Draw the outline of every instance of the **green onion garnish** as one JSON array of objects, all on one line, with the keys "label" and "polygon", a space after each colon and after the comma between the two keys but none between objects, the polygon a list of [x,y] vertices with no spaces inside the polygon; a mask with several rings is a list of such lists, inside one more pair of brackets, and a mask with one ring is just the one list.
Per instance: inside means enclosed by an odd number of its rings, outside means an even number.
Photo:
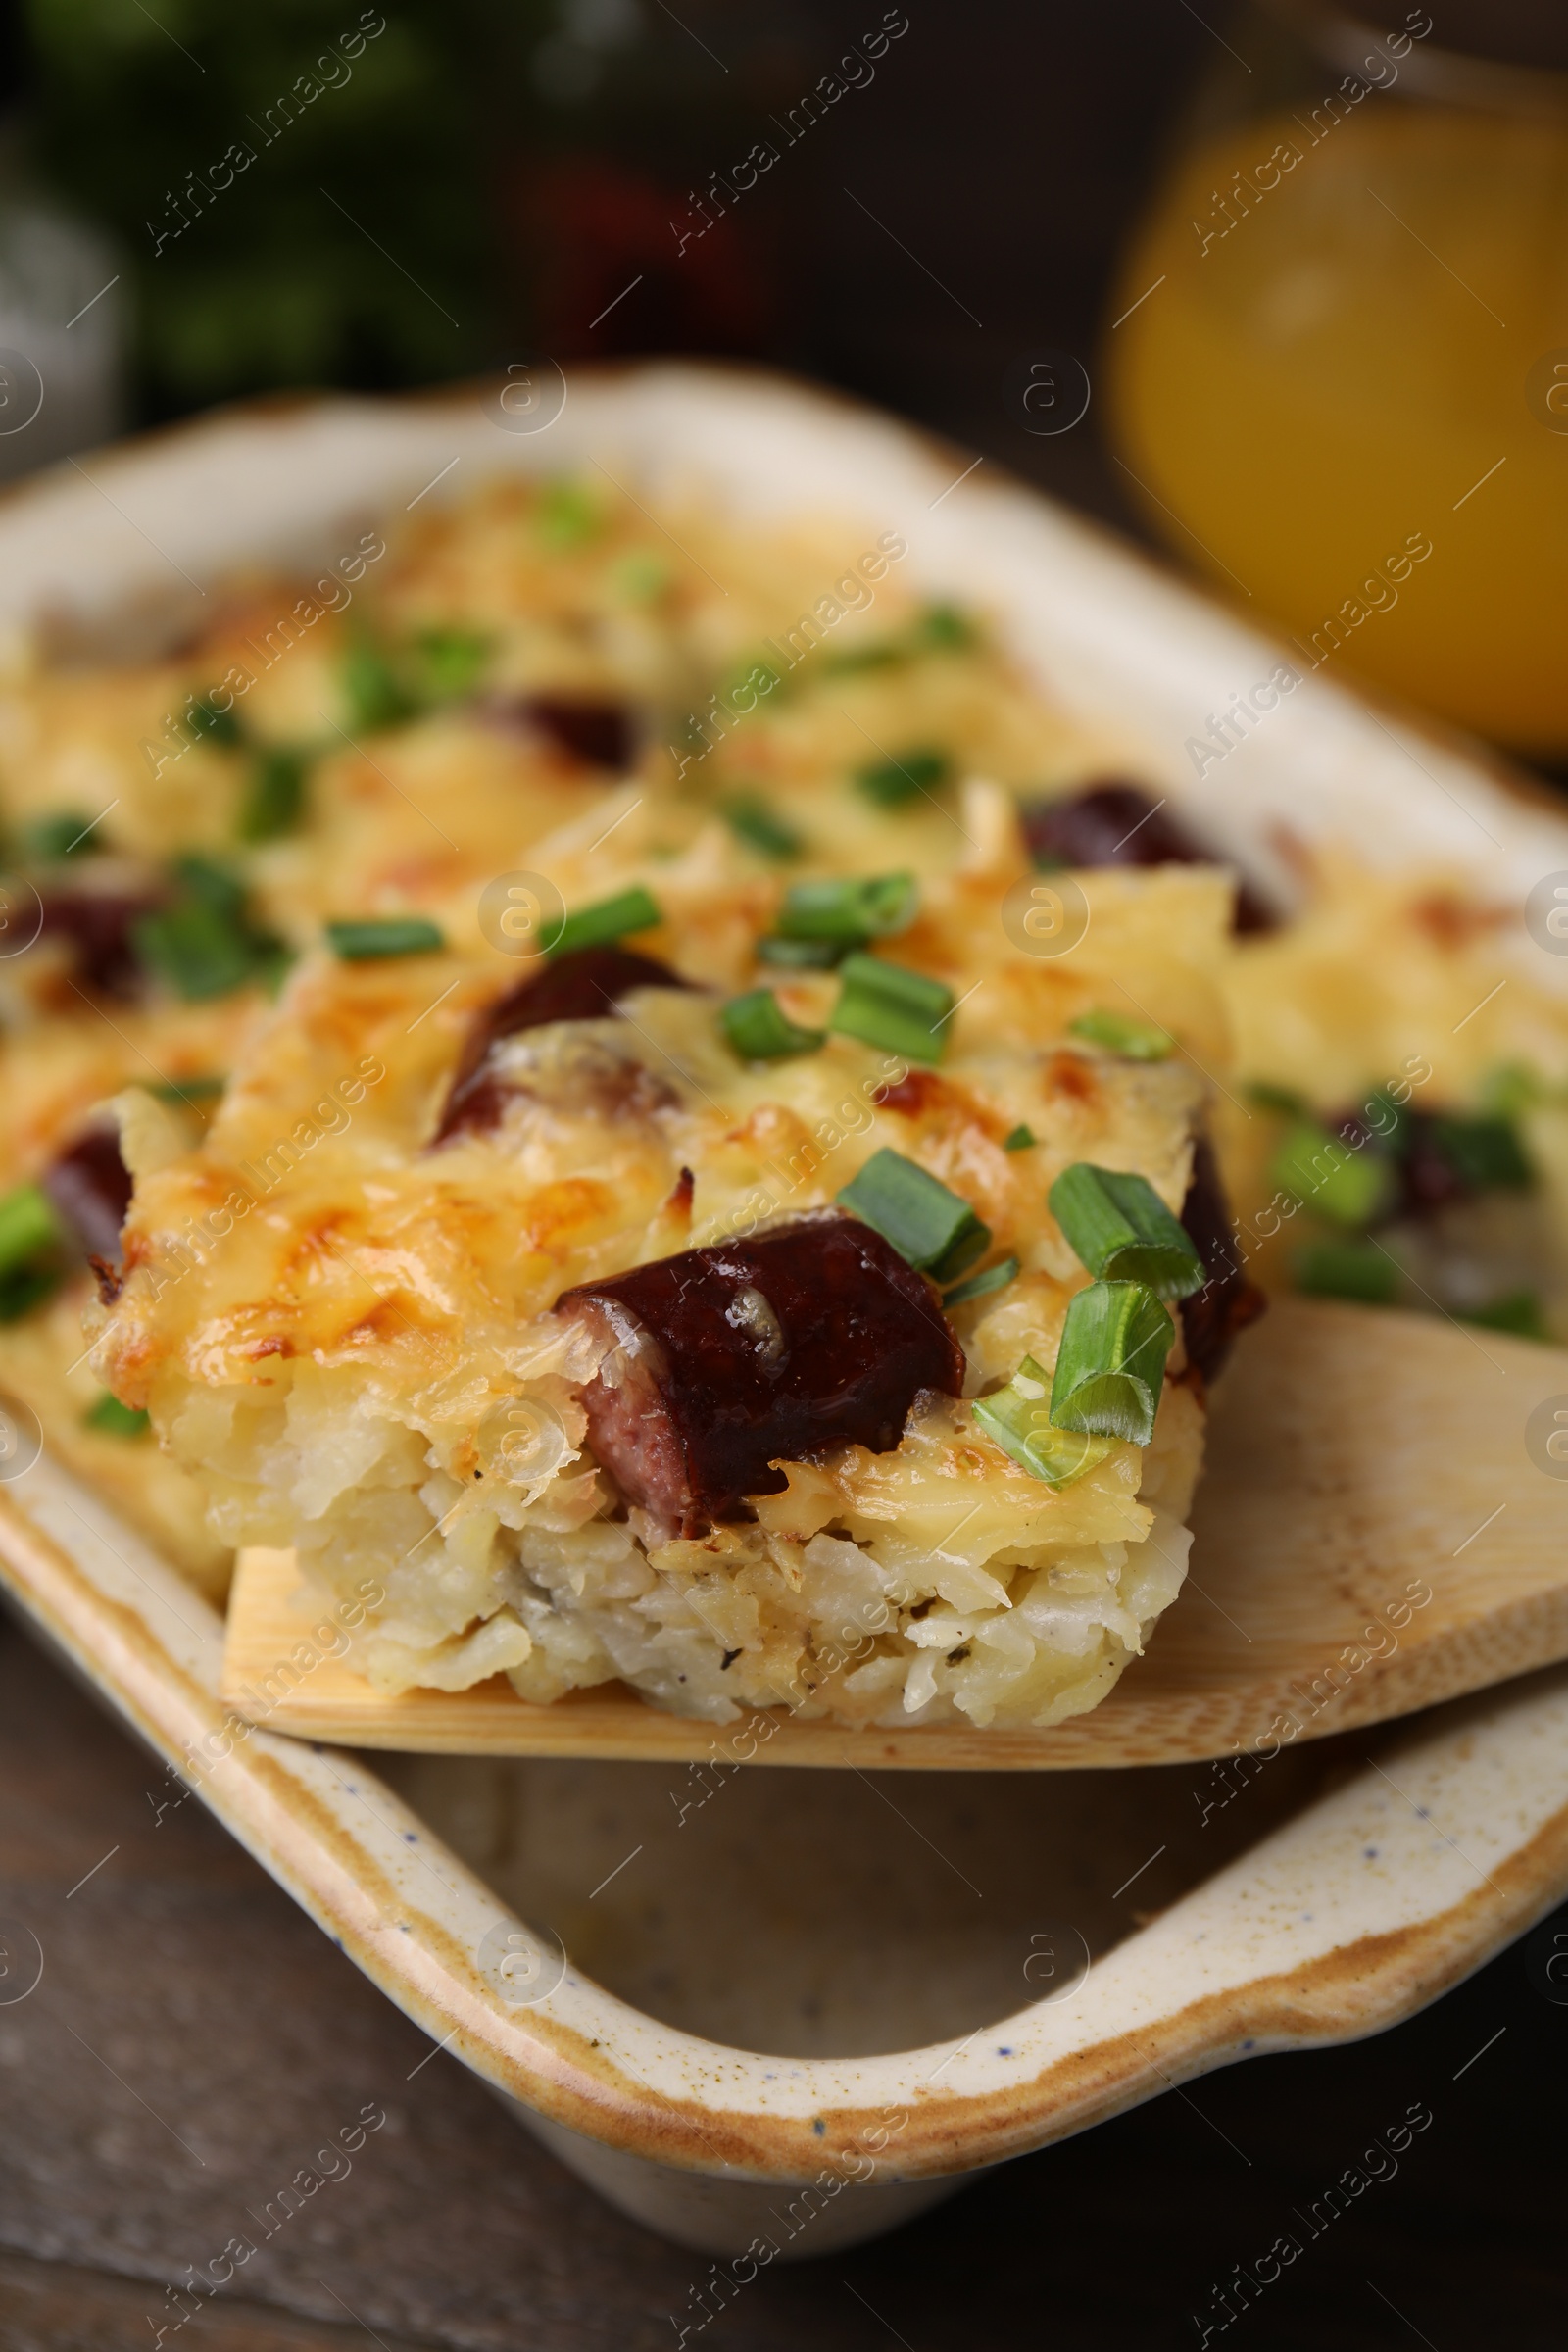
[{"label": "green onion garnish", "polygon": [[353,727],[360,732],[375,732],[401,724],[416,716],[417,706],[385,651],[364,635],[350,644],[342,656],[341,678]]},{"label": "green onion garnish", "polygon": [[1504,1117],[1467,1117],[1441,1115],[1432,1120],[1431,1138],[1444,1158],[1466,1186],[1474,1190],[1522,1189],[1531,1185],[1533,1174],[1512,1122]]},{"label": "green onion garnish", "polygon": [[548,481],[541,489],[535,514],[535,526],[538,537],[546,547],[559,551],[582,546],[597,536],[604,522],[604,510],[597,493],[586,484],[564,478]]},{"label": "green onion garnish", "polygon": [[1548,1342],[1552,1336],[1545,1323],[1540,1300],[1535,1294],[1527,1290],[1520,1290],[1503,1296],[1484,1306],[1458,1316],[1460,1321],[1541,1342]]},{"label": "green onion garnish", "polygon": [[1478,1093],[1484,1111],[1496,1116],[1513,1119],[1548,1101],[1549,1090],[1541,1073],[1527,1062],[1512,1062],[1494,1066],[1483,1078]]},{"label": "green onion garnish", "polygon": [[669,564],[660,555],[650,550],[633,550],[620,559],[612,568],[612,578],[619,594],[629,602],[643,604],[655,602],[666,592],[672,582]]},{"label": "green onion garnish", "polygon": [[1174,1338],[1172,1318],[1152,1290],[1139,1282],[1096,1282],[1070,1300],[1052,1390],[1050,1418],[1054,1426],[1147,1446],[1151,1442],[1159,1400],[1165,1361]]},{"label": "green onion garnish", "polygon": [[1393,1184],[1388,1162],[1369,1146],[1356,1150],[1312,1121],[1301,1121],[1289,1131],[1270,1170],[1272,1181],[1299,1201],[1334,1222],[1352,1228],[1370,1223],[1386,1203]]},{"label": "green onion garnish", "polygon": [[1200,1290],[1207,1278],[1205,1268],[1186,1231],[1144,1176],[1076,1162],[1062,1173],[1050,1190],[1049,1205],[1070,1247],[1093,1276],[1114,1282],[1146,1284],[1160,1298],[1181,1298]]},{"label": "green onion garnish", "polygon": [[1277,1114],[1304,1120],[1310,1116],[1310,1105],[1306,1097],[1293,1089],[1265,1080],[1246,1081],[1244,1092],[1254,1106]]},{"label": "green onion garnish", "polygon": [[105,1392],[82,1415],[83,1425],[105,1434],[127,1440],[139,1438],[150,1428],[150,1416],[147,1410],[127,1407],[109,1392]]},{"label": "green onion garnish", "polygon": [[297,829],[305,814],[305,789],[310,754],[300,748],[274,746],[257,752],[237,829],[241,840],[253,843],[267,842]]},{"label": "green onion garnish", "polygon": [[969,1203],[910,1160],[885,1148],[878,1150],[835,1198],[876,1231],[916,1270],[927,1272],[939,1283],[955,1281],[984,1252],[992,1237]]},{"label": "green onion garnish", "polygon": [[1151,1062],[1166,1059],[1175,1050],[1175,1038],[1152,1023],[1125,1016],[1107,1008],[1093,1008],[1068,1023],[1070,1033],[1129,1059]]},{"label": "green onion garnish", "polygon": [[324,926],[328,942],[339,959],[351,961],[381,959],[442,951],[446,944],[440,928],[428,918],[415,915],[329,919]]},{"label": "green onion garnish", "polygon": [[610,898],[576,909],[566,915],[561,930],[548,952],[557,955],[584,948],[613,943],[625,935],[653,927],[664,919],[657,902],[644,886],[637,884]]},{"label": "green onion garnish", "polygon": [[140,961],[184,1000],[197,1002],[227,994],[253,980],[267,985],[288,954],[281,941],[253,927],[247,911],[245,885],[231,869],[211,858],[191,853],[173,860],[170,872],[177,894],[173,903],[136,921],[131,934]]},{"label": "green onion garnish", "polygon": [[943,1294],[944,1308],[951,1308],[1001,1289],[1012,1281],[1020,1271],[1020,1262],[1016,1256],[1009,1256],[997,1264],[967,1278]]},{"label": "green onion garnish", "polygon": [[949,603],[938,602],[925,607],[909,633],[916,644],[947,651],[968,650],[978,642],[978,629],[974,621],[960,609]]},{"label": "green onion garnish", "polygon": [[1054,1487],[1062,1486],[1104,1459],[1114,1441],[1110,1438],[1057,1429],[1052,1425],[1048,1397],[1051,1377],[1032,1356],[1025,1355],[1010,1383],[973,1404],[974,1421],[1009,1457],[1034,1476]]},{"label": "green onion garnish", "polygon": [[1293,1258],[1293,1271],[1298,1289],[1309,1295],[1334,1298],[1371,1304],[1392,1304],[1399,1288],[1400,1270],[1393,1256],[1370,1241],[1348,1239],[1342,1241],[1321,1241],[1304,1246]]},{"label": "green onion garnish", "polygon": [[225,921],[240,923],[245,915],[245,886],[240,876],[224,863],[198,854],[187,854],[174,859],[172,870],[182,896],[203,906]]},{"label": "green onion garnish", "polygon": [[1002,1149],[1007,1152],[1014,1152],[1036,1147],[1038,1140],[1027,1123],[1019,1122],[1004,1140]]},{"label": "green onion garnish", "polygon": [[145,1082],[146,1091],[160,1100],[172,1102],[212,1100],[221,1096],[227,1082],[221,1074],[197,1074],[180,1078]]},{"label": "green onion garnish", "polygon": [[736,794],[722,804],[722,810],[736,839],[765,858],[782,862],[803,856],[805,845],[802,835],[775,811],[761,796],[754,794]]},{"label": "green onion garnish", "polygon": [[482,677],[491,654],[491,640],[478,632],[458,628],[424,630],[415,639],[421,681],[425,693],[431,701],[451,701],[469,693]]},{"label": "green onion garnish", "polygon": [[824,674],[851,675],[903,665],[908,659],[908,648],[895,639],[882,639],[830,652],[819,658],[818,666]]},{"label": "green onion garnish", "polygon": [[59,862],[74,854],[89,854],[104,847],[92,818],[75,811],[54,811],[24,819],[20,828],[20,845],[24,858],[41,864]]},{"label": "green onion garnish", "polygon": [[835,942],[851,947],[899,934],[912,921],[918,902],[918,886],[913,873],[901,872],[855,879],[805,881],[790,886],[777,918],[777,932],[787,939]]},{"label": "green onion garnish", "polygon": [[755,952],[758,960],[773,966],[794,969],[830,969],[837,965],[849,951],[848,945],[828,940],[804,940],[768,935],[757,940]]},{"label": "green onion garnish", "polygon": [[855,773],[855,782],[862,793],[876,805],[888,808],[898,807],[950,781],[954,764],[948,752],[933,748],[914,748],[893,757],[861,766]]},{"label": "green onion garnish", "polygon": [[58,1215],[47,1194],[35,1183],[24,1183],[0,1199],[0,1275],[10,1275],[45,1250],[60,1248],[66,1239]]},{"label": "green onion garnish", "polygon": [[0,1199],[0,1322],[14,1321],[51,1295],[64,1279],[65,1263],[69,1250],[66,1233],[47,1195],[36,1184],[24,1183]]},{"label": "green onion garnish", "polygon": [[839,967],[843,987],[830,1018],[831,1029],[911,1059],[933,1064],[941,1059],[948,1041],[943,1026],[956,1006],[953,993],[943,982],[865,954],[852,953]]},{"label": "green onion garnish", "polygon": [[197,898],[137,920],[131,930],[139,960],[185,1002],[201,1002],[234,992],[254,976],[257,958],[252,941],[239,925]]},{"label": "green onion garnish", "polygon": [[189,704],[186,714],[187,722],[197,733],[225,748],[236,748],[243,739],[244,731],[238,713],[231,708],[220,711],[207,701],[199,698]]},{"label": "green onion garnish", "polygon": [[816,1051],[824,1042],[825,1032],[800,1027],[788,1018],[772,989],[760,988],[730,1000],[721,1009],[719,1019],[728,1043],[741,1058],[749,1060],[770,1060]]}]

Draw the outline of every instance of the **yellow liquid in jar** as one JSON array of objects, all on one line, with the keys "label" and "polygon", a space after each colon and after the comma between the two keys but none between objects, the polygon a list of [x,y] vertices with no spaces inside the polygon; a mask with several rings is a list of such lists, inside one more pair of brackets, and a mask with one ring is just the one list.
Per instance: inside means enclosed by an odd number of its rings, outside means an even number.
[{"label": "yellow liquid in jar", "polygon": [[1410,106],[1371,93],[1341,120],[1321,109],[1259,119],[1192,156],[1129,259],[1116,312],[1164,277],[1108,337],[1112,419],[1127,465],[1156,501],[1151,521],[1258,620],[1282,622],[1322,676],[1351,669],[1504,744],[1540,755],[1568,752],[1568,121]]}]

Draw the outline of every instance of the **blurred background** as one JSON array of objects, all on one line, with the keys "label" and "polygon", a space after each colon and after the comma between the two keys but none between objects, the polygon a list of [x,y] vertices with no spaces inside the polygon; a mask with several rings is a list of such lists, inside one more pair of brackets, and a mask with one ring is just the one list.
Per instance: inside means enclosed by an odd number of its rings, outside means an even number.
[{"label": "blurred background", "polygon": [[1002,0],[986,10],[754,0],[742,12],[706,0],[277,0],[244,11],[202,0],[4,0],[0,35],[0,477],[130,428],[258,393],[334,386],[382,391],[451,379],[542,351],[564,365],[656,353],[705,354],[795,368],[886,404],[1169,549],[1219,592],[1294,636],[1309,662],[1358,673],[1498,742],[1554,763],[1568,758],[1568,17],[1555,0],[1451,0],[1442,13],[1375,0],[1353,20],[1310,0],[1131,0],[1115,11]]},{"label": "blurred background", "polygon": [[[583,0],[0,0],[0,478],[233,399],[332,387],[387,392],[463,377],[544,352],[564,365],[676,352],[789,368],[887,406],[1150,542],[1325,670],[1380,686],[1563,775],[1568,754],[1568,14],[1557,0],[1435,0],[1435,10],[1171,0],[909,2]],[[1540,1959],[1563,1918],[1420,2019],[1361,2050],[1260,2061],[1012,2169],[944,2212],[941,2275],[914,2292],[896,2239],[845,2267],[777,2278],[728,2329],[731,2344],[1017,2343],[1040,2328],[1040,2213],[1057,2230],[1062,2343],[1191,2341],[1173,2301],[1267,2239],[1280,2206],[1416,2096],[1440,2110],[1427,2167],[1351,2219],[1269,2323],[1274,2344],[1457,2345],[1560,2341],[1546,2199],[1562,2169],[1518,2124],[1565,2045]],[[115,1959],[117,2012],[179,2035],[179,2065],[259,2147],[314,2128],[301,2097],[337,2044],[410,2065],[403,2202],[360,2223],[413,2343],[638,2346],[660,2340],[688,2263],[599,2209],[421,2043],[214,1828],[188,1823],[190,1904],[168,1831]],[[43,2082],[0,2173],[0,2348],[144,2343],[145,2301],[114,2281],[186,2259],[176,2216],[135,2211],[94,2119],[57,2113]],[[66,1872],[133,1829],[141,1780],[122,1739],[33,1666],[11,1669],[28,1704],[24,1770],[52,1828],[6,1830],[23,1872]],[[362,2334],[279,2319],[224,2346],[322,2346]],[[318,2307],[303,2237],[295,2310]],[[1128,2213],[1152,2256],[1129,2265]]]}]

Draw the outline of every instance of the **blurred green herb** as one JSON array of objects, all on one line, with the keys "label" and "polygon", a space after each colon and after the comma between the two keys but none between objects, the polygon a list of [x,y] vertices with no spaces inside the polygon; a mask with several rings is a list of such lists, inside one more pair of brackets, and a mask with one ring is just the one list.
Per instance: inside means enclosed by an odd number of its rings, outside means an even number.
[{"label": "blurred green herb", "polygon": [[[156,417],[267,386],[337,383],[378,388],[453,376],[480,368],[495,344],[487,140],[475,131],[493,109],[495,13],[477,0],[404,0],[395,13],[314,0],[272,0],[265,10],[195,0],[150,10],[119,0],[27,0],[26,17],[37,67],[36,144],[51,182],[117,236],[135,332],[141,410]],[[523,13],[537,24],[544,15],[536,0]]]}]

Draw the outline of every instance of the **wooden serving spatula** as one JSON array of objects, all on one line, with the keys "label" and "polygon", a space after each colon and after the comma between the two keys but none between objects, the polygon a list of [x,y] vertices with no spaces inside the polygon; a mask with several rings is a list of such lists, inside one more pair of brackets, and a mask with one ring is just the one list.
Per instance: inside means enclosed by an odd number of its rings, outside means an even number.
[{"label": "wooden serving spatula", "polygon": [[1283,1745],[1408,1712],[1568,1656],[1568,1352],[1440,1318],[1286,1298],[1242,1342],[1214,1399],[1188,1584],[1111,1693],[1095,1711],[1047,1731],[984,1731],[968,1725],[851,1732],[771,1710],[723,1727],[664,1714],[619,1684],[574,1694],[548,1708],[523,1703],[502,1677],[456,1695],[425,1690],[388,1700],[308,1639],[321,1611],[303,1593],[291,1551],[242,1553],[230,1607],[222,1693],[238,1714],[313,1740],[363,1746],[476,1753],[940,1769],[1067,1769],[1198,1760],[1244,1751],[1269,1757]]}]

